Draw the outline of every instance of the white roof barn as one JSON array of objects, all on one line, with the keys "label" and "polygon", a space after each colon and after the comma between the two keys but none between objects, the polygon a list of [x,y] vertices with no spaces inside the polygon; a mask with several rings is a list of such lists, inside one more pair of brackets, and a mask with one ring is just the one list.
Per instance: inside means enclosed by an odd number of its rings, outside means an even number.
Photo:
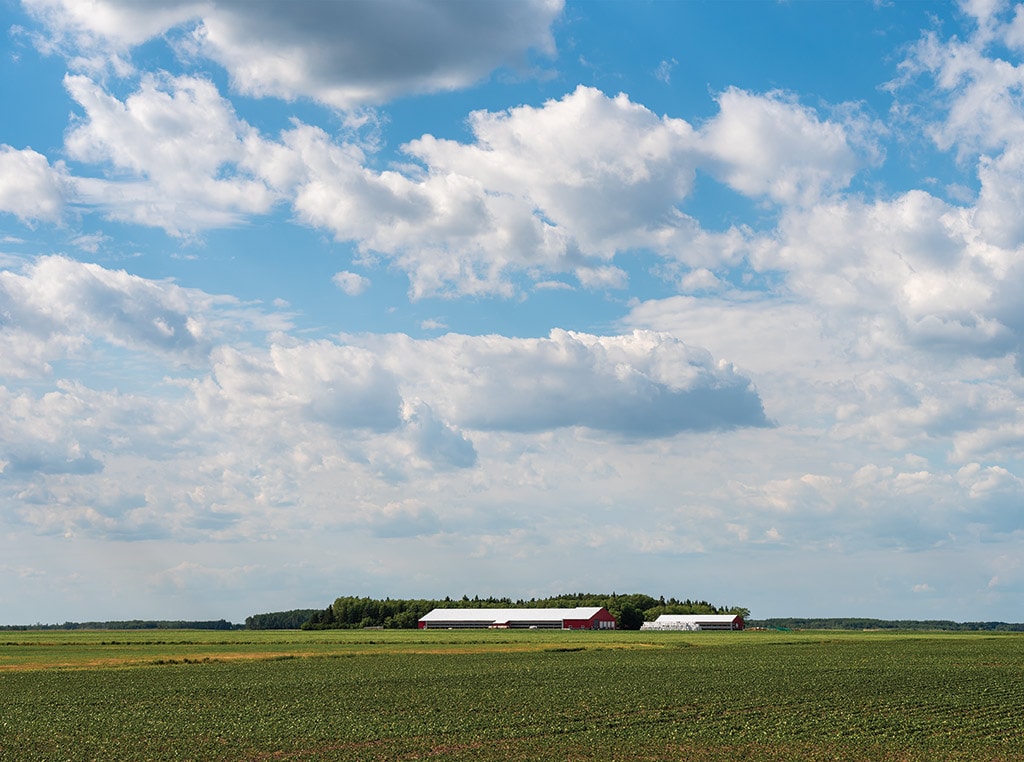
[{"label": "white roof barn", "polygon": [[577,607],[573,608],[441,608],[432,610],[418,621],[420,629],[505,628],[586,629],[615,629],[615,619],[604,607]]},{"label": "white roof barn", "polygon": [[654,622],[644,622],[640,629],[645,630],[681,630],[685,631],[708,630],[740,630],[744,628],[743,618],[734,614],[717,615],[705,614],[661,614]]}]

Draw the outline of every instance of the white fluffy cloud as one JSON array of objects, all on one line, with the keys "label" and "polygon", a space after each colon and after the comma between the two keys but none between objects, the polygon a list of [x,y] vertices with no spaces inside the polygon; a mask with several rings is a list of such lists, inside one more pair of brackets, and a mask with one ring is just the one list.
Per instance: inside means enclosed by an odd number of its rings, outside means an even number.
[{"label": "white fluffy cloud", "polygon": [[733,189],[753,197],[766,196],[780,203],[809,203],[828,193],[841,189],[848,184],[860,162],[851,146],[847,129],[840,123],[820,120],[814,111],[777,92],[762,96],[731,88],[718,96],[719,113],[702,128],[703,148],[713,160],[713,170]]},{"label": "white fluffy cloud", "polygon": [[470,119],[476,142],[468,145],[424,136],[404,147],[408,154],[422,163],[423,170],[371,172],[361,149],[332,142],[321,130],[301,125],[283,136],[284,149],[269,156],[262,173],[273,182],[295,184],[294,206],[304,221],[331,230],[339,239],[356,241],[366,253],[390,258],[409,274],[414,296],[442,293],[511,293],[510,273],[534,269],[540,273],[574,271],[589,285],[622,285],[622,273],[599,265],[620,250],[645,244],[661,246],[661,240],[688,228],[688,222],[673,205],[685,195],[693,176],[692,130],[685,121],[660,118],[622,95],[612,99],[591,88],[582,88],[541,108],[519,107],[501,115],[478,111]]},{"label": "white fluffy cloud", "polygon": [[0,289],[9,325],[13,330],[30,332],[45,341],[53,341],[57,335],[72,343],[94,338],[123,346],[164,350],[186,357],[198,350],[206,342],[201,317],[192,315],[189,293],[183,289],[151,283],[123,272],[112,272],[94,265],[83,264],[61,257],[47,257],[29,266],[23,275],[8,271],[0,272]]},{"label": "white fluffy cloud", "polygon": [[0,213],[13,214],[23,221],[56,221],[60,219],[69,191],[69,180],[62,164],[52,167],[46,157],[30,149],[17,150],[8,145],[0,144]]},{"label": "white fluffy cloud", "polygon": [[252,311],[232,297],[216,296],[166,282],[152,281],[121,271],[116,271],[58,256],[47,256],[26,264],[19,270],[0,268],[0,342],[6,348],[4,375],[26,376],[49,371],[51,361],[64,359],[100,343],[143,352],[155,351],[174,363],[201,364],[215,343],[226,336],[236,336],[248,328],[269,330],[287,327],[288,321]]},{"label": "white fluffy cloud", "polygon": [[212,377],[196,389],[204,406],[240,426],[264,425],[275,428],[282,418],[294,416],[341,429],[363,429],[385,431],[396,428],[401,420],[401,399],[397,380],[372,353],[362,349],[325,342],[292,346],[272,346],[267,354],[245,353],[226,347],[219,350],[215,359]]},{"label": "white fluffy cloud", "polygon": [[[1021,174],[1024,139],[1024,111],[1021,107],[1020,93],[1024,83],[1024,65],[1003,54],[1020,49],[1018,41],[1024,15],[1018,5],[1011,19],[1005,19],[1007,7],[997,4],[987,8],[965,5],[963,10],[973,17],[976,26],[963,37],[944,39],[934,32],[924,36],[903,62],[903,75],[895,87],[896,96],[907,99],[900,108],[924,110],[932,119],[926,131],[940,149],[954,152],[962,162],[977,162],[981,189],[977,205],[976,220],[978,231],[985,240],[995,245],[1010,248],[1024,246],[1024,232],[1018,211],[1023,197]],[[910,84],[924,82],[929,99],[924,105],[913,100]],[[1011,51],[998,50],[1001,42],[1010,45]]]},{"label": "white fluffy cloud", "polygon": [[1024,206],[1024,183],[1021,179],[1024,175],[1024,139],[993,159],[984,158],[980,163],[979,170],[981,189],[975,213],[975,222],[986,239],[995,245],[1011,249],[1024,246],[1024,220],[1019,212]]},{"label": "white fluffy cloud", "polygon": [[[488,191],[520,202],[559,231],[564,245],[578,247],[584,255],[609,258],[624,247],[654,244],[662,230],[679,222],[675,205],[687,195],[692,184],[697,147],[693,129],[685,120],[660,117],[622,93],[612,98],[595,89],[581,86],[558,101],[549,101],[539,108],[521,106],[502,113],[476,112],[469,117],[475,140],[470,146],[426,136],[407,145],[407,151],[430,167],[431,174],[471,179]],[[563,247],[560,256],[572,256]]]},{"label": "white fluffy cloud", "polygon": [[209,227],[230,225],[245,216],[267,212],[277,198],[267,186],[244,169],[261,146],[255,131],[236,117],[231,107],[208,80],[186,77],[164,78],[145,76],[138,90],[122,102],[108,94],[88,78],[76,74],[64,80],[69,93],[84,110],[86,116],[67,133],[65,144],[70,158],[109,170],[105,178],[82,177],[76,184],[82,201],[107,208],[110,217],[163,228],[175,235]]},{"label": "white fluffy cloud", "polygon": [[907,81],[914,77],[927,77],[930,81],[930,106],[939,118],[929,126],[928,133],[944,151],[954,147],[964,155],[1001,148],[1020,141],[1024,134],[1024,120],[1017,95],[1024,80],[1024,68],[996,55],[990,55],[990,49],[995,41],[983,26],[965,39],[955,36],[945,40],[935,33],[927,34],[913,49],[903,64],[903,75]]},{"label": "white fluffy cloud", "polygon": [[437,418],[429,405],[420,401],[405,404],[403,414],[407,429],[410,434],[413,454],[426,460],[433,468],[467,468],[476,465],[477,453],[470,439],[451,424]]},{"label": "white fluffy cloud", "polygon": [[345,293],[351,296],[357,296],[366,291],[370,284],[370,280],[362,275],[348,271],[340,271],[332,277],[333,282]]},{"label": "white fluffy cloud", "polygon": [[[734,500],[757,507],[737,524],[737,530],[749,538],[804,547],[856,548],[872,543],[916,551],[954,543],[969,532],[983,532],[988,538],[1021,530],[1021,521],[1011,506],[1024,494],[1019,481],[997,468],[984,468],[975,462],[953,474],[867,464],[846,473],[807,474],[750,485],[734,482],[728,488]],[[823,535],[818,522],[827,520],[830,530]]]},{"label": "white fluffy cloud", "polygon": [[188,19],[197,17],[209,4],[200,0],[164,0],[160,3],[110,2],[103,0],[86,4],[78,3],[71,0],[26,0],[25,6],[48,25],[51,31],[59,37],[54,42],[73,44],[76,48],[86,50],[105,45],[111,46],[115,52],[122,53]]},{"label": "white fluffy cloud", "polygon": [[785,215],[776,242],[759,249],[759,266],[787,271],[787,284],[803,298],[855,323],[861,350],[870,352],[907,344],[940,352],[967,352],[985,357],[1020,351],[1023,327],[1016,294],[1024,283],[1016,252],[989,244],[983,229],[984,216],[942,201],[922,191],[913,191],[890,200],[866,204],[856,200],[840,201]]}]

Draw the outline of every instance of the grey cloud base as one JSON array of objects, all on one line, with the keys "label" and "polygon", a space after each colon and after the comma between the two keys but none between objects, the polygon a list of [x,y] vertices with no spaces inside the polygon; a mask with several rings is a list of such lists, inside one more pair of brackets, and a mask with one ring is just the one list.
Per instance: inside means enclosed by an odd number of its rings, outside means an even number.
[{"label": "grey cloud base", "polygon": [[[410,393],[431,400],[431,405],[450,420],[467,429],[519,432],[535,432],[575,426],[632,437],[662,437],[682,432],[770,426],[754,384],[729,363],[715,360],[706,350],[691,347],[670,335],[641,330],[622,336],[598,336],[555,329],[548,338],[522,339],[494,336],[449,335],[419,343],[404,336],[352,338],[373,349],[390,364]],[[430,369],[420,377],[415,368]]]},{"label": "grey cloud base", "polygon": [[364,0],[337,2],[295,2],[291,0],[203,0],[168,0],[140,3],[130,0],[107,0],[86,6],[74,0],[26,0],[25,5],[49,26],[59,44],[120,55],[150,38],[163,35],[184,54],[202,54],[227,68],[234,90],[257,97],[310,98],[340,109],[381,103],[402,95],[453,90],[473,84],[500,67],[527,68],[530,49],[548,57],[555,52],[550,26],[562,11],[562,0],[518,0],[514,2],[475,2],[471,0],[397,0],[387,3]]}]

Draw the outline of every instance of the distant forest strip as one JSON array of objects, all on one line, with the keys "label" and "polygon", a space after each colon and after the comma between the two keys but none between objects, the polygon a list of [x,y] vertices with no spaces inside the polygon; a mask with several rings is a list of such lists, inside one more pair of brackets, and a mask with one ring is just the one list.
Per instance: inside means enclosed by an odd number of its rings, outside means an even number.
[{"label": "distant forest strip", "polygon": [[0,631],[55,630],[130,630],[175,629],[225,630],[241,629],[242,625],[233,624],[224,619],[213,621],[156,620],[95,621],[85,622],[66,622],[59,624],[7,625],[0,625]]},{"label": "distant forest strip", "polygon": [[539,599],[484,598],[463,596],[459,599],[446,598],[442,600],[416,599],[378,599],[348,596],[340,597],[323,610],[297,610],[260,614],[247,617],[245,624],[247,629],[354,629],[372,627],[391,629],[416,629],[420,618],[435,608],[493,608],[512,607],[535,608],[570,608],[580,606],[598,606],[606,608],[616,619],[620,629],[639,629],[643,622],[652,620],[663,614],[737,614],[744,617],[750,615],[747,608],[735,606],[716,606],[706,601],[681,600],[640,594],[608,594],[574,593]]},{"label": "distant forest strip", "polygon": [[991,622],[957,622],[949,620],[887,620],[864,618],[770,618],[758,620],[746,620],[747,627],[760,627],[771,629],[795,630],[799,629],[816,630],[828,629],[839,630],[902,630],[925,631],[991,631],[1024,632],[1024,623]]}]

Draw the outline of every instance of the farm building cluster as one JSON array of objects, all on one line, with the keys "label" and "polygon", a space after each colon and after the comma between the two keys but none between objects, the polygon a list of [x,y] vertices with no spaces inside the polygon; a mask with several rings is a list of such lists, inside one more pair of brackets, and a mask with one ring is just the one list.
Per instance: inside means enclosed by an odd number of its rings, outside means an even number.
[{"label": "farm building cluster", "polygon": [[[616,629],[616,619],[603,607],[577,607],[573,608],[436,608],[418,620],[419,629],[544,629],[603,630]],[[743,618],[737,615],[675,615],[663,614],[652,622],[646,622],[642,625],[641,630],[740,630],[744,628]]]}]

